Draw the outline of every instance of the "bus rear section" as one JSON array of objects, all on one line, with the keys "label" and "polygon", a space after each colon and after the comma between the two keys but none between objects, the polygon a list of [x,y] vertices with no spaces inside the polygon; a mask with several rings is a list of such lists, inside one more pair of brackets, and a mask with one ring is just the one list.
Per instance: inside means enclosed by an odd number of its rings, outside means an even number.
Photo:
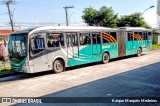
[{"label": "bus rear section", "polygon": [[134,27],[122,27],[124,28],[119,28],[119,35],[118,35],[120,39],[119,40],[119,57],[124,56],[133,55],[137,54],[137,56],[140,56],[143,52],[147,52],[151,50],[152,46],[152,31],[144,28]]}]

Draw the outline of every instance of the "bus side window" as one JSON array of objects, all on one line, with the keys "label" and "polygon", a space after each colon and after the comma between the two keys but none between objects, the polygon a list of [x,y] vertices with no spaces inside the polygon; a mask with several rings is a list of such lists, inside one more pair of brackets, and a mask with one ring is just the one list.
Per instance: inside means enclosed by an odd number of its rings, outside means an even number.
[{"label": "bus side window", "polygon": [[[58,33],[49,33],[47,37],[47,43],[48,47],[52,48],[50,47],[54,48],[52,47],[60,47],[60,44],[64,45],[63,41],[64,43],[64,40],[62,36],[61,38],[62,34]],[[62,40],[62,41],[61,42],[61,40]]]},{"label": "bus side window", "polygon": [[77,33],[66,33],[67,39],[67,45],[70,46],[77,46],[78,44],[78,37]]},{"label": "bus side window", "polygon": [[64,35],[62,33],[59,38],[61,46],[65,46],[64,39]]},{"label": "bus side window", "polygon": [[73,46],[72,33],[66,33],[67,42],[67,46]]},{"label": "bus side window", "polygon": [[139,32],[134,32],[134,40],[137,41],[138,39],[137,34],[138,36]]},{"label": "bus side window", "polygon": [[42,35],[38,34],[38,35],[32,38],[31,37],[30,43],[31,41],[31,52],[34,54],[41,52],[45,50],[45,39]]},{"label": "bus side window", "polygon": [[139,34],[142,41],[143,36],[142,38],[142,32],[139,32]]},{"label": "bus side window", "polygon": [[152,40],[152,33],[150,32],[148,32],[148,40]]},{"label": "bus side window", "polygon": [[133,32],[127,32],[128,41],[133,41]]},{"label": "bus side window", "polygon": [[76,33],[72,33],[72,36],[73,46],[77,46],[78,44],[78,35]]},{"label": "bus side window", "polygon": [[110,34],[113,38],[114,36],[114,38],[117,42],[117,33],[115,32],[110,32]]},{"label": "bus side window", "polygon": [[97,44],[101,44],[101,37],[99,33],[97,35]]},{"label": "bus side window", "polygon": [[97,44],[97,37],[96,33],[92,33],[92,40],[93,44]]},{"label": "bus side window", "polygon": [[148,34],[149,33],[145,32],[143,34],[143,40],[148,40]]},{"label": "bus side window", "polygon": [[102,33],[103,44],[104,43],[109,43],[109,39],[106,37],[106,33],[107,33],[109,32],[106,32]]},{"label": "bus side window", "polygon": [[91,44],[91,38],[89,33],[80,33],[80,45],[87,45]]}]

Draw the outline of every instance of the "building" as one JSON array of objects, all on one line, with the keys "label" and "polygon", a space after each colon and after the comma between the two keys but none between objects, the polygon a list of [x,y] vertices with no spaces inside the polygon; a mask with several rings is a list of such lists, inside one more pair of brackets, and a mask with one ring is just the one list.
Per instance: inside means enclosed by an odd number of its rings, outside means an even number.
[{"label": "building", "polygon": [[9,36],[12,32],[12,30],[0,30],[0,44],[4,44],[8,43],[8,38]]},{"label": "building", "polygon": [[156,31],[158,32],[154,32],[153,35],[153,44],[160,44],[160,32]]}]

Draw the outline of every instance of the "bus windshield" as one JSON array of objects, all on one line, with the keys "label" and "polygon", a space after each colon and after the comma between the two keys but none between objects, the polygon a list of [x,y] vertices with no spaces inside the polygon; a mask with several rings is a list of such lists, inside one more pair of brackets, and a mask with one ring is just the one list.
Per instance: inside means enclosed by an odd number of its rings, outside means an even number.
[{"label": "bus windshield", "polygon": [[10,60],[13,62],[19,63],[20,62],[27,56],[27,34],[25,33],[21,33],[23,34],[12,34],[9,39],[8,51]]}]

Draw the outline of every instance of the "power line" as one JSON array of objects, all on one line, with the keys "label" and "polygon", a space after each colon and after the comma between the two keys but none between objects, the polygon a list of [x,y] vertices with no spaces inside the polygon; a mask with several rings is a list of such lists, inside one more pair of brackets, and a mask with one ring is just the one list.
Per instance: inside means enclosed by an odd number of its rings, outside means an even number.
[{"label": "power line", "polygon": [[9,13],[4,13],[0,14],[1,15],[5,15]]},{"label": "power line", "polygon": [[25,5],[21,4],[16,4],[16,6],[25,7],[35,8],[39,8],[40,10],[40,8],[51,9],[58,9],[54,7],[41,6],[32,5],[28,5],[24,4]]}]

